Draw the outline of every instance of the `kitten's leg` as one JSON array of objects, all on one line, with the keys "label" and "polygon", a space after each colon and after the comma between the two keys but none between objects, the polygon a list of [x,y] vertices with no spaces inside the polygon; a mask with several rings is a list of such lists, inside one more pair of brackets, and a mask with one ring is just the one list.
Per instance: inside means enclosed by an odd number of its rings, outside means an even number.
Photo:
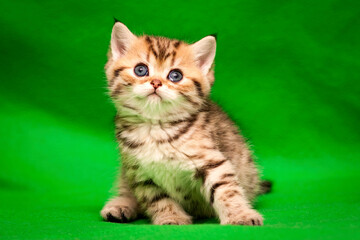
[{"label": "kitten's leg", "polygon": [[263,225],[263,218],[259,213],[252,209],[250,204],[245,195],[245,192],[239,183],[232,165],[230,161],[225,159],[219,153],[213,152],[211,154],[207,154],[207,156],[212,156],[214,160],[202,160],[203,163],[198,170],[197,176],[202,178],[203,182],[203,188],[205,196],[212,205],[219,216],[221,224],[259,225]]},{"label": "kitten's leg", "polygon": [[156,225],[183,225],[192,223],[191,218],[183,209],[180,205],[171,198],[159,187],[151,180],[146,181],[137,183],[134,189],[135,194],[139,201],[140,206],[148,217],[151,218],[152,223]]},{"label": "kitten's leg", "polygon": [[119,190],[119,195],[114,197],[107,202],[101,211],[101,215],[104,220],[112,222],[118,222],[122,223],[127,222],[136,218],[138,205],[137,201],[134,195],[131,191],[125,178],[122,177],[120,181]]}]

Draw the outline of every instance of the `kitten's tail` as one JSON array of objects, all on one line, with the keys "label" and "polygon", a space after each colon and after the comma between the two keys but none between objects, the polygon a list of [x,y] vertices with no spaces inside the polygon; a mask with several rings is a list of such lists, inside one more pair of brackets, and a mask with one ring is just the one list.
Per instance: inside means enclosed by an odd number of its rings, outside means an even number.
[{"label": "kitten's tail", "polygon": [[260,189],[259,194],[265,194],[271,192],[272,186],[272,182],[268,180],[262,180],[260,183]]}]

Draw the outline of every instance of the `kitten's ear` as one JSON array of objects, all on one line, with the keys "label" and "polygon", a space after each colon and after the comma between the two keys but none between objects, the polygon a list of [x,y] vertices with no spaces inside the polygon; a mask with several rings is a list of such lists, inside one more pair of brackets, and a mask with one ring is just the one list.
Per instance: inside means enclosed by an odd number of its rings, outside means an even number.
[{"label": "kitten's ear", "polygon": [[204,75],[207,75],[211,67],[214,60],[216,49],[216,39],[214,36],[210,35],[205,37],[198,41],[192,44],[191,46],[194,52],[196,62],[201,69]]},{"label": "kitten's ear", "polygon": [[122,23],[118,21],[116,21],[113,27],[111,37],[111,50],[112,60],[115,61],[125,53],[133,42],[135,41],[137,37]]}]

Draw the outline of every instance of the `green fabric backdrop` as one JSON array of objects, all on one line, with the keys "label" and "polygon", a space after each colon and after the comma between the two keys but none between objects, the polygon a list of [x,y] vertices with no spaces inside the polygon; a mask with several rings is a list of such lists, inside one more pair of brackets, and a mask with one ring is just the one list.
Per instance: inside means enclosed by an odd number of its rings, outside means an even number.
[{"label": "green fabric backdrop", "polygon": [[[254,0],[228,1],[119,1],[76,1],[2,0],[0,4],[0,50],[0,239],[174,239],[360,239],[360,130],[359,126],[360,114],[360,2],[343,0],[314,1]],[[242,128],[244,134],[250,141],[262,167],[264,178],[274,181],[273,193],[258,198],[256,207],[266,218],[264,227],[220,226],[215,219],[200,221],[190,226],[152,226],[144,219],[126,225],[102,222],[98,213],[110,193],[119,163],[113,132],[114,109],[105,92],[106,83],[103,68],[114,16],[125,23],[133,32],[167,36],[192,42],[215,32],[219,34],[216,61],[216,80],[212,95]]]}]

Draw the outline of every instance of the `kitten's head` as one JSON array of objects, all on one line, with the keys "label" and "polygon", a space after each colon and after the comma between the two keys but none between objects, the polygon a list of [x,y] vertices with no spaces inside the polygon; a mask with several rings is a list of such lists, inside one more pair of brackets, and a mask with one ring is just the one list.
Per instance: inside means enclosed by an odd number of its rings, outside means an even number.
[{"label": "kitten's head", "polygon": [[110,94],[119,112],[128,115],[137,115],[145,119],[162,120],[175,120],[192,114],[198,111],[202,108],[208,97],[214,78],[212,68],[213,62],[215,55],[216,41],[214,36],[207,36],[197,42],[190,44],[177,40],[173,40],[161,37],[146,36],[136,36],[130,32],[128,28],[121,22],[116,22],[112,30],[110,50],[108,56],[108,61],[105,67]]}]

